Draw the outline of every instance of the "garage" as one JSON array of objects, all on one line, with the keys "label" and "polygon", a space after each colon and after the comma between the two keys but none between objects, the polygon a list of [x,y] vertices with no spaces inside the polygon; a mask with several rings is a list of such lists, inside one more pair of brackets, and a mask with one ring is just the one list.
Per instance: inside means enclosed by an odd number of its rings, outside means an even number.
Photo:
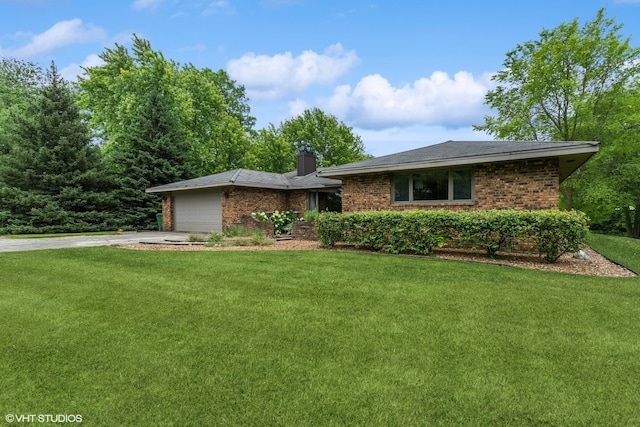
[{"label": "garage", "polygon": [[221,194],[220,190],[203,189],[205,190],[182,191],[174,193],[174,225],[175,231],[190,232],[201,232],[206,233],[215,232],[222,233],[222,219]]}]

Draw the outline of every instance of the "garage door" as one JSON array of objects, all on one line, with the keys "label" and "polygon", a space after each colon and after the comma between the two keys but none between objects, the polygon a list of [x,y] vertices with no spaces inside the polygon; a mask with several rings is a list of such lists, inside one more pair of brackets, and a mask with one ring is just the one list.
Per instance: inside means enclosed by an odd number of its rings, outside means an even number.
[{"label": "garage door", "polygon": [[175,231],[192,232],[222,232],[222,226],[221,192],[212,190],[196,190],[192,191],[183,191],[174,194]]}]

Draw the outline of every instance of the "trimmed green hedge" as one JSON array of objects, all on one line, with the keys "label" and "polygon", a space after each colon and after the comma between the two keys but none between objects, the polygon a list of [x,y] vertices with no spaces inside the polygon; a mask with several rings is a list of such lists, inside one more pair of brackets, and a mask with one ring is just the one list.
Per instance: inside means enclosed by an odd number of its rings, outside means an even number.
[{"label": "trimmed green hedge", "polygon": [[585,241],[588,230],[588,221],[586,215],[577,211],[543,210],[539,211],[491,210],[465,211],[425,210],[406,211],[374,211],[345,214],[323,213],[316,218],[315,223],[320,242],[324,247],[333,247],[338,241],[364,248],[392,253],[430,254],[434,248],[456,244],[482,250],[492,257],[499,251],[509,251],[525,245],[533,248],[545,262],[553,263],[563,254],[578,250]]}]

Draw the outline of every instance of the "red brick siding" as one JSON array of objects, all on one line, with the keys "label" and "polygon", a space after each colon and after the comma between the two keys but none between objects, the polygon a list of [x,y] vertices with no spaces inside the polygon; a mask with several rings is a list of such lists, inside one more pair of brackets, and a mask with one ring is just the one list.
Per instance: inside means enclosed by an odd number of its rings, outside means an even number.
[{"label": "red brick siding", "polygon": [[300,190],[291,191],[253,188],[245,187],[229,187],[223,190],[222,203],[223,229],[233,225],[240,225],[244,223],[243,217],[249,215],[253,212],[260,211],[270,212],[277,211],[292,210],[304,213],[306,206],[306,191]]},{"label": "red brick siding", "polygon": [[549,159],[538,159],[515,162],[506,162],[481,165],[475,168],[475,199],[480,209],[504,209],[508,208],[529,210],[552,209],[559,207],[559,163],[556,158]]},{"label": "red brick siding", "polygon": [[533,210],[557,208],[559,199],[559,172],[557,159],[537,159],[520,161],[481,164],[474,167],[474,200],[467,202],[423,203],[405,203],[391,204],[391,190],[392,174],[386,173],[343,177],[343,212],[351,212],[371,210],[445,209],[454,210],[493,209],[504,209],[508,208]]},{"label": "red brick siding", "polygon": [[163,216],[162,221],[162,225],[163,231],[174,231],[174,199],[172,193],[168,192],[161,193],[162,199],[162,214]]}]

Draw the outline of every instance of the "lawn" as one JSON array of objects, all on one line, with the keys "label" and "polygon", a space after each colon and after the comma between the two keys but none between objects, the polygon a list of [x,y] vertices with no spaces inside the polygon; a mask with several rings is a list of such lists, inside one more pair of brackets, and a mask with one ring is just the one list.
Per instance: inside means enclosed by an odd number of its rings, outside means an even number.
[{"label": "lawn", "polygon": [[640,341],[637,328],[640,317],[640,278],[597,278],[424,258],[330,251],[182,252],[140,251],[104,247],[0,254],[0,412],[7,414],[81,414],[84,426],[190,425],[205,426],[470,425],[640,425]]},{"label": "lawn", "polygon": [[640,239],[632,239],[627,237],[606,235],[602,234],[590,233],[588,237],[588,244],[600,253],[613,260],[617,261],[636,273],[640,275]]}]

